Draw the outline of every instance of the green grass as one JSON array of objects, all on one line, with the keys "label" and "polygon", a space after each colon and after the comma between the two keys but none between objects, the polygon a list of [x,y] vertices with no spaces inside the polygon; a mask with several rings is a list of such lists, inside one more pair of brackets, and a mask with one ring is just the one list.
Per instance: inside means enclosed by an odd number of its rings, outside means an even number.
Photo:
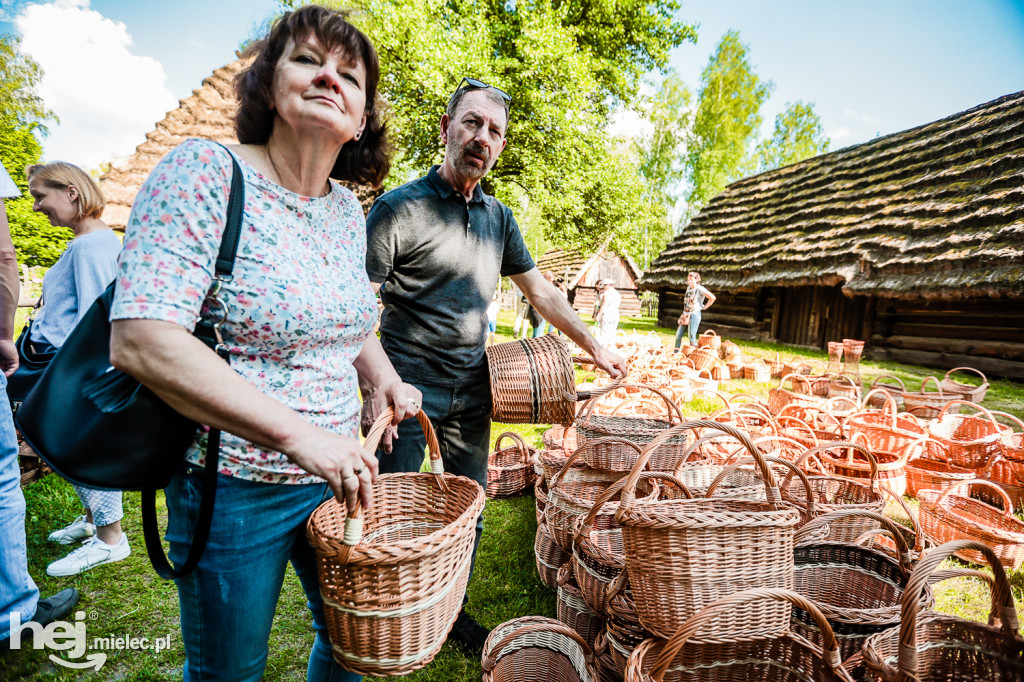
[{"label": "green grass", "polygon": [[[165,652],[112,652],[102,670],[91,675],[58,667],[40,650],[14,651],[0,657],[0,680],[153,680],[180,679],[184,656],[179,629],[176,591],[173,585],[157,578],[148,563],[142,538],[138,493],[126,493],[124,526],[135,552],[126,560],[71,578],[49,578],[44,567],[70,549],[47,542],[47,533],[70,522],[80,512],[77,497],[68,483],[53,475],[25,488],[28,510],[26,526],[31,573],[45,596],[72,585],[83,593],[79,608],[87,613],[88,638],[123,634],[154,637],[172,634],[172,648]],[[534,569],[533,540],[536,527],[533,496],[504,500],[489,500],[485,509],[485,530],[469,592],[469,611],[489,628],[514,617],[533,614],[555,617],[555,595],[541,584]],[[312,636],[309,617],[298,581],[289,569],[273,626],[266,680],[303,680]],[[986,620],[989,595],[983,582],[965,577],[945,582],[936,589],[938,609],[974,620]],[[407,677],[414,682],[477,682],[481,675],[479,660],[454,645],[446,645],[430,666]],[[1024,417],[1024,387],[1013,382],[994,380],[985,404]],[[882,373],[894,373],[916,390],[924,376],[943,374],[923,368],[885,363],[863,362],[862,374],[868,381]],[[742,342],[738,343],[747,355],[815,358],[826,361],[825,353],[792,349],[778,345]],[[653,317],[624,320],[620,327],[642,333],[654,331],[667,343],[673,342],[674,330],[656,327]],[[545,426],[493,424],[492,439],[510,428],[538,447]],[[763,398],[774,384],[734,380],[723,382],[722,389],[728,393],[747,392]],[[1009,573],[1020,616],[1024,617],[1024,570]],[[513,320],[511,312],[499,315],[499,342],[510,339]],[[687,416],[718,408],[712,399],[684,406]],[[906,523],[896,504],[886,511]],[[951,559],[948,565],[963,565]]]}]

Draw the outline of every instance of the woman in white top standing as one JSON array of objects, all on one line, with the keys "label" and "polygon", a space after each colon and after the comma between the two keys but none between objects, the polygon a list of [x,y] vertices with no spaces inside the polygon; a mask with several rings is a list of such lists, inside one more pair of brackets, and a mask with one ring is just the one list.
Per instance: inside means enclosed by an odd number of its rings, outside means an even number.
[{"label": "woman in white top standing", "polygon": [[680,315],[675,340],[675,348],[677,352],[680,348],[684,330],[688,332],[690,346],[697,346],[698,329],[701,321],[701,313],[713,304],[716,299],[715,295],[700,284],[701,276],[696,272],[689,272],[687,279],[688,286],[684,296],[684,312]]},{"label": "woman in white top standing", "polygon": [[[53,225],[71,228],[75,235],[60,258],[47,272],[43,280],[42,306],[32,323],[27,340],[37,352],[44,353],[62,346],[80,319],[115,277],[122,242],[101,219],[105,201],[95,181],[77,166],[63,162],[29,166],[26,170],[34,210],[46,216]],[[64,545],[82,543],[65,557],[50,564],[46,572],[52,576],[71,576],[103,564],[122,560],[130,555],[130,547],[121,527],[123,512],[121,492],[93,489],[73,484],[86,512],[64,528],[50,534],[49,539]]]},{"label": "woman in white top standing", "polygon": [[598,341],[603,345],[609,345],[614,339],[620,316],[620,310],[621,296],[610,281],[606,280],[601,282],[600,306],[595,318],[598,325]]}]

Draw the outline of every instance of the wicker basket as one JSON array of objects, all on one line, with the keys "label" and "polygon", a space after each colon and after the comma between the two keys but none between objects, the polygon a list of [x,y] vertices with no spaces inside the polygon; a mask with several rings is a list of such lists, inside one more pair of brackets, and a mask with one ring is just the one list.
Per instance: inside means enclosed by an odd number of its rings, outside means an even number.
[{"label": "wicker basket", "polygon": [[[928,376],[923,380],[920,392],[903,391],[902,396],[906,412],[922,419],[935,419],[948,402],[960,400],[960,393],[950,394],[944,393],[935,377]],[[929,384],[935,384],[935,392],[926,390]],[[958,407],[948,410],[954,413],[958,412]]]},{"label": "wicker basket", "polygon": [[[814,603],[793,591],[781,589],[751,589],[727,596],[712,603],[684,623],[667,642],[651,638],[638,646],[629,659],[625,675],[625,682],[749,682],[754,679],[775,682],[850,682],[850,678],[840,663],[838,645],[828,621]],[[791,605],[806,611],[818,626],[826,643],[824,650],[802,638],[783,631],[772,637],[751,640],[739,634],[718,636],[708,626],[732,612],[764,608],[765,603],[779,606],[788,611]]]},{"label": "wicker basket", "polygon": [[[400,473],[380,475],[372,490],[373,506],[365,511],[360,504],[347,512],[336,498],[321,504],[307,522],[307,536],[316,553],[326,621],[335,660],[353,672],[365,675],[402,675],[428,665],[444,643],[462,604],[471,566],[477,520],[484,507],[484,491],[474,480],[443,473],[437,440],[424,411],[416,415],[426,435],[433,473]],[[390,408],[381,415],[368,433],[364,447],[372,453],[394,415]]]},{"label": "wicker basket", "polygon": [[[730,426],[702,419],[683,423],[652,441],[629,474],[616,517],[622,529],[628,574],[640,620],[647,629],[662,636],[670,635],[687,619],[720,596],[753,586],[792,587],[792,536],[801,515],[782,501],[773,471],[746,434]],[[635,499],[635,489],[652,451],[662,443],[686,431],[704,428],[721,430],[743,442],[755,460],[765,486],[767,502],[713,499],[672,499],[642,502]],[[772,636],[784,630],[788,621],[788,607],[761,604],[747,610],[723,615],[712,623],[711,630],[715,635]]]},{"label": "wicker basket", "polygon": [[[874,453],[881,451],[892,453],[904,452],[908,446],[926,436],[926,430],[913,415],[897,413],[895,401],[886,397],[885,406],[879,411],[867,410],[854,413],[847,418],[846,426],[851,441],[859,434],[864,440],[866,447]],[[869,402],[876,389],[865,396],[865,403]]]},{"label": "wicker basket", "polygon": [[[841,657],[845,660],[860,651],[866,637],[899,623],[902,594],[908,581],[911,565],[910,550],[898,525],[888,518],[876,512],[842,510],[820,516],[796,533],[794,559],[795,563],[794,590],[814,602],[829,621],[839,643]],[[830,532],[826,540],[815,538],[821,529],[841,525],[859,525],[860,520],[866,521],[873,527],[885,528],[898,544],[898,561],[881,552],[835,539]],[[821,647],[821,633],[805,611],[794,609],[791,630]],[[926,589],[922,594],[924,605],[930,607],[934,601],[931,591]]]},{"label": "wicker basket", "polygon": [[622,680],[628,660],[636,648],[645,640],[655,636],[642,627],[638,618],[632,592],[628,587],[628,581],[623,573],[623,578],[610,586],[608,599],[609,611],[606,627],[606,635],[611,663],[616,672],[618,682]]},{"label": "wicker basket", "polygon": [[698,348],[689,355],[688,359],[696,370],[709,370],[719,362],[718,352],[710,348]]},{"label": "wicker basket", "polygon": [[[870,387],[871,397],[865,401],[865,406],[869,406],[877,409],[882,409],[885,405],[887,396],[898,402],[902,400],[902,395],[906,390],[904,383],[897,376],[889,374],[883,374],[876,378]],[[896,385],[891,384],[892,380],[896,382]]]},{"label": "wicker basket", "polygon": [[[488,461],[486,495],[492,498],[510,497],[521,494],[534,483],[536,476],[534,461],[537,451],[526,444],[519,435],[513,432],[506,432],[499,435],[495,443],[495,451],[489,454]],[[502,441],[507,438],[513,441],[513,445],[501,448]]]},{"label": "wicker basket", "polygon": [[849,373],[829,375],[827,390],[828,397],[841,397],[850,398],[856,401],[860,400],[861,392],[862,388],[858,377],[853,376]]},{"label": "wicker basket", "polygon": [[527,616],[505,622],[494,629],[486,640],[481,660],[483,671],[482,682],[600,682],[592,649],[574,630],[556,620],[535,616]]},{"label": "wicker basket", "polygon": [[[1000,453],[1002,429],[991,413],[982,406],[964,400],[952,400],[944,405],[935,420],[927,424],[926,429],[929,436],[925,444],[928,456],[932,459],[947,462],[955,466],[970,469],[980,469],[996,454]],[[984,415],[969,415],[949,412],[953,408],[958,408],[964,405],[975,408]]]},{"label": "wicker basket", "polygon": [[[582,447],[589,441],[611,437],[624,439],[642,448],[659,435],[682,420],[680,409],[663,390],[645,385],[627,384],[623,388],[647,391],[658,395],[665,402],[666,414],[664,418],[613,416],[596,414],[596,407],[601,398],[592,399],[583,406],[576,423],[577,446]],[[628,471],[637,457],[635,448],[627,447],[610,441],[604,446],[592,449],[584,460],[591,467],[609,471]],[[674,439],[663,448],[659,457],[652,462],[652,469],[662,471],[672,471],[686,449],[690,441],[685,433]]]},{"label": "wicker basket", "polygon": [[709,329],[698,336],[698,348],[709,348],[717,351],[722,345],[722,339],[714,331]]},{"label": "wicker basket", "polygon": [[545,450],[562,450],[567,458],[575,450],[576,444],[576,439],[575,428],[571,426],[564,427],[556,424],[547,429],[542,435],[542,440]]},{"label": "wicker basket", "polygon": [[[1012,592],[1003,567],[989,548],[978,542],[960,541],[942,545],[929,552],[916,566],[903,595],[900,626],[869,637],[864,645],[863,654],[870,680],[877,682],[915,681],[922,682],[1018,682],[1024,678],[1024,640],[1019,635]],[[931,576],[942,561],[953,555],[978,554],[993,568],[995,585],[988,624],[978,623],[920,608],[920,594],[931,581]]]},{"label": "wicker basket", "polygon": [[[1001,453],[1009,464],[1012,474],[1018,485],[1024,485],[1024,423],[1019,418],[1004,412],[992,411],[992,415],[1011,422],[1012,426],[1003,426],[1002,436],[1000,441]],[[1020,431],[1014,431],[1013,426],[1016,426]]]},{"label": "wicker basket", "polygon": [[743,366],[743,379],[759,382],[768,382],[771,378],[771,372],[768,366],[763,362],[759,362]]},{"label": "wicker basket", "polygon": [[556,611],[558,620],[575,630],[592,649],[597,635],[604,630],[605,622],[603,616],[592,609],[584,599],[579,586],[576,581],[571,560],[559,570],[557,578],[557,602]]},{"label": "wicker basket", "polygon": [[[944,543],[956,540],[972,540],[989,546],[1004,566],[1016,570],[1024,561],[1024,522],[1014,517],[1012,504],[1008,496],[998,485],[979,479],[973,479],[941,491],[924,490],[920,492],[920,521],[924,532],[937,543]],[[965,486],[986,487],[994,491],[1004,505],[1004,509],[1000,510],[981,501],[955,492],[962,489],[969,490]],[[978,552],[965,551],[957,552],[960,557],[973,563],[982,563],[983,558]]]},{"label": "wicker basket", "polygon": [[572,358],[565,342],[554,334],[493,345],[486,349],[492,396],[492,419],[501,423],[571,424],[576,414],[576,402],[614,389],[616,383],[590,392],[577,392],[574,379],[573,363],[594,364],[591,358]]},{"label": "wicker basket", "polygon": [[536,518],[538,524],[542,522],[544,510],[547,504],[547,487],[545,478],[542,476],[538,476],[535,482],[534,487]]},{"label": "wicker basket", "polygon": [[557,590],[557,575],[560,568],[570,561],[571,556],[555,542],[545,523],[541,520],[538,525],[534,543],[535,563],[539,578],[544,585],[553,590]]},{"label": "wicker basket", "polygon": [[[790,373],[781,378],[778,386],[769,390],[768,399],[768,406],[771,413],[776,416],[786,407],[790,405],[812,408],[820,407],[823,401],[822,397],[808,394],[797,389],[799,383],[805,381],[802,375]],[[787,381],[791,383],[791,389],[784,388]]]},{"label": "wicker basket", "polygon": [[906,464],[907,494],[916,498],[920,491],[929,489],[941,492],[949,487],[976,477],[977,472],[943,462],[937,461],[921,457],[911,457]]},{"label": "wicker basket", "polygon": [[[984,374],[977,369],[965,367],[958,367],[948,371],[939,385],[942,391],[948,394],[959,394],[964,400],[976,403],[982,402],[990,386]],[[977,386],[970,384],[959,382],[951,378],[951,374],[958,371],[970,372],[978,375],[981,379],[981,384]]]},{"label": "wicker basket", "polygon": [[[876,468],[878,480],[899,496],[905,494],[907,489],[906,474],[906,462],[921,448],[920,441],[911,442],[902,452],[893,452],[869,447],[863,435],[856,432],[848,442],[822,444],[820,458],[828,474],[870,484]],[[834,454],[830,451],[835,449],[840,453]]]}]

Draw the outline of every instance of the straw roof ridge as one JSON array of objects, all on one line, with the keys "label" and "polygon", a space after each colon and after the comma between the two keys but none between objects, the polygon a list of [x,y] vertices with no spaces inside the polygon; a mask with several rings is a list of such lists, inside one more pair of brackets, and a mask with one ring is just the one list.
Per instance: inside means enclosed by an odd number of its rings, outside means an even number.
[{"label": "straw roof ridge", "polygon": [[904,295],[908,291],[930,296],[963,296],[963,289],[985,291],[987,295],[1022,297],[1024,286],[1016,276],[1024,267],[1024,96],[1023,92],[1006,96],[942,120],[820,156],[732,183],[695,217],[686,231],[672,240],[654,262],[641,281],[642,288],[659,289],[685,286],[686,271],[698,268],[708,286],[745,290],[767,285],[842,284],[847,292]]}]

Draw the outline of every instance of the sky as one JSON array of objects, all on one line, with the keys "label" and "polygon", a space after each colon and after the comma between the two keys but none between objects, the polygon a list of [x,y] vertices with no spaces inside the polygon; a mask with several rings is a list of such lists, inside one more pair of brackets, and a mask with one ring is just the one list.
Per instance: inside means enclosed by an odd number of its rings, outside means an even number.
[{"label": "sky", "polygon": [[[775,117],[791,101],[812,102],[835,149],[933,121],[1024,88],[1024,0],[682,0],[681,19],[700,24],[699,41],[673,50],[670,62],[694,92],[698,89],[700,73],[724,32],[737,29],[758,75],[775,83],[773,94],[763,108],[762,134],[769,137]],[[60,119],[43,142],[45,160],[63,159],[89,168],[133,152],[159,120],[216,69],[231,61],[241,43],[257,34],[278,7],[274,0],[180,0],[156,3],[145,0],[0,0],[0,32],[21,34],[24,48],[46,71],[39,93]]]}]

